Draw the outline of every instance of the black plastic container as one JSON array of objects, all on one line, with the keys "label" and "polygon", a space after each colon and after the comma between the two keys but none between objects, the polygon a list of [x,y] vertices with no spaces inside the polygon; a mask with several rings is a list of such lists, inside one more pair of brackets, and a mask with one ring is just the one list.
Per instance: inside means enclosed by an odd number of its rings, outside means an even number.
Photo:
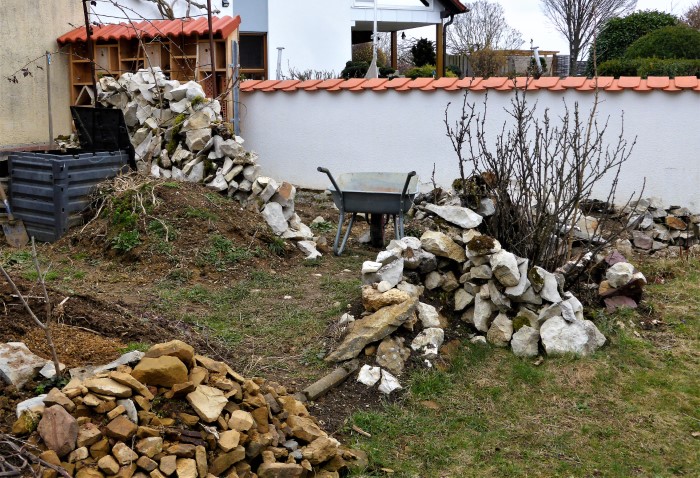
[{"label": "black plastic container", "polygon": [[89,153],[70,155],[53,152],[42,153],[28,152],[13,153],[8,157],[10,174],[10,196],[15,216],[23,220],[29,235],[41,241],[52,242],[57,240],[65,234],[69,228],[82,223],[81,213],[88,206],[90,193],[97,184],[128,169],[129,154],[125,151]]},{"label": "black plastic container", "polygon": [[89,204],[89,195],[97,184],[128,170],[134,163],[134,153],[121,110],[85,107],[70,107],[80,141],[82,150],[66,152],[55,151],[11,153],[8,158],[9,182],[9,194],[15,216],[23,220],[29,235],[41,241],[52,242],[63,236],[70,227],[83,223],[81,214]]}]

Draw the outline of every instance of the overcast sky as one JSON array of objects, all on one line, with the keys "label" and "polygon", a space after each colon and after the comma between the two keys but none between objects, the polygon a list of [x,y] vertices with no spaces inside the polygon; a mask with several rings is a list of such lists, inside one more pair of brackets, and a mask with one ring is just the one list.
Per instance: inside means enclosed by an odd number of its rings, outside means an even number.
[{"label": "overcast sky", "polygon": [[[499,0],[503,7],[509,24],[521,32],[525,41],[521,48],[526,49],[530,48],[530,39],[534,39],[536,45],[542,50],[551,50],[558,51],[562,54],[568,54],[568,41],[558,32],[554,28],[542,12],[541,5],[541,0]],[[654,10],[665,11],[680,16],[692,5],[699,0],[638,0],[637,10]],[[428,27],[414,30],[412,36],[418,37],[423,36],[434,40],[434,28]],[[462,0],[463,4],[469,4],[468,0]]]},{"label": "overcast sky", "polygon": [[[541,0],[501,0],[500,2],[504,9],[509,24],[520,31],[526,41],[522,48],[530,48],[530,38],[535,40],[535,45],[544,50],[558,50],[563,54],[568,53],[568,41],[558,32],[554,28],[541,11]],[[698,0],[638,0],[637,10],[654,10],[665,11],[680,16],[692,5]]]}]

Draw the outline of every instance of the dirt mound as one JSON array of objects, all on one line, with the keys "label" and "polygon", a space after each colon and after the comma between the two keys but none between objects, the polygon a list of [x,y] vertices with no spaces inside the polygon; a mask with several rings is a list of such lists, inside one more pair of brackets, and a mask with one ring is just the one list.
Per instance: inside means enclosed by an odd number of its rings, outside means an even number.
[{"label": "dirt mound", "polygon": [[260,215],[255,201],[245,206],[199,184],[180,182],[130,175],[105,183],[94,196],[93,207],[85,214],[90,219],[86,226],[74,230],[59,243],[84,248],[85,252],[127,262],[136,262],[150,272],[160,272],[177,281],[204,276],[216,279],[223,273],[234,271],[244,264],[248,268],[263,265],[265,259],[271,255],[292,257],[301,255],[294,247],[274,235]]}]

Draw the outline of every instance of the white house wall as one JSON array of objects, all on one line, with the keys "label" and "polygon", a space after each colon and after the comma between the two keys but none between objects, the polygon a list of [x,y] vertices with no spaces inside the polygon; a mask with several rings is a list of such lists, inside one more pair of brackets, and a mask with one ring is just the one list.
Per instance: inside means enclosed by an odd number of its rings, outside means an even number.
[{"label": "white house wall", "polygon": [[[90,7],[90,11],[92,19],[101,23],[117,23],[129,21],[141,21],[145,19],[151,20],[164,18],[160,15],[157,6],[153,2],[146,0],[97,0],[96,5]],[[218,10],[217,16],[233,15],[233,5],[237,0],[230,0],[229,7],[222,7],[222,0],[212,0],[212,10]],[[173,4],[173,11],[176,18],[186,17],[187,9],[187,4],[186,0],[176,0]],[[190,15],[194,17],[206,16],[206,10],[192,5],[190,9]],[[199,2],[195,2],[206,4],[206,0]]]},{"label": "white house wall", "polygon": [[282,73],[287,74],[290,67],[299,70],[333,71],[338,75],[351,58],[351,28],[349,0],[300,0],[296,1],[284,0],[268,0],[269,9],[268,14],[268,78],[276,78],[277,60],[277,47],[283,47],[282,60]]},{"label": "white house wall", "polygon": [[[328,186],[327,178],[315,170],[319,166],[327,167],[334,173],[368,171],[417,171],[424,189],[431,187],[432,164],[436,164],[435,179],[439,185],[448,186],[458,175],[456,157],[445,131],[443,120],[447,103],[451,101],[450,117],[453,121],[462,101],[462,92],[438,91],[330,92],[326,91],[302,92],[242,93],[242,125],[247,147],[258,152],[265,174],[308,188],[324,188]],[[618,198],[626,197],[639,190],[646,178],[645,196],[659,196],[668,204],[684,205],[700,213],[700,137],[697,133],[694,119],[700,105],[700,94],[690,91],[674,93],[655,91],[645,93],[625,91],[616,93],[602,93],[598,117],[601,122],[609,116],[608,142],[614,143],[620,132],[620,114],[624,110],[624,136],[631,141],[637,136],[632,158],[623,167]],[[579,101],[583,111],[589,111],[593,97],[592,93],[569,90],[563,93],[546,90],[528,93],[530,99],[538,103],[538,112],[550,107],[552,119],[561,116],[565,102],[571,108]],[[514,93],[490,91],[488,95],[488,125],[490,145],[503,123],[510,124],[512,119],[505,112]],[[481,104],[484,99],[484,92],[470,92],[469,100]],[[597,198],[607,199],[607,184],[602,184],[595,191]]]}]

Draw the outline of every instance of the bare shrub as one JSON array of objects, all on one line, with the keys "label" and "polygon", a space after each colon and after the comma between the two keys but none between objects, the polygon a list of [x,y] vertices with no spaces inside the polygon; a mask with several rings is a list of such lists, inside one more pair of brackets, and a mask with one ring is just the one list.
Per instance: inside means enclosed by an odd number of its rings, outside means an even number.
[{"label": "bare shrub", "polygon": [[[609,117],[600,123],[596,115],[599,102],[597,91],[591,111],[585,115],[577,102],[571,108],[564,103],[564,113],[554,120],[547,108],[541,118],[536,113],[537,104],[528,102],[525,89],[515,88],[508,113],[511,119],[504,123],[493,145],[489,144],[486,129],[487,96],[481,109],[468,101],[468,89],[465,93],[459,118],[451,124],[448,115],[450,104],[446,107],[444,121],[447,133],[457,155],[460,178],[454,185],[465,205],[475,207],[484,193],[496,202],[496,213],[485,220],[486,233],[498,239],[506,249],[551,271],[571,260],[577,222],[582,218],[581,205],[590,201],[594,186],[605,178],[611,185],[605,201],[615,205],[617,185],[622,165],[629,159],[636,140],[625,140],[622,116],[620,132],[614,141],[607,142]],[[577,259],[584,257],[586,252],[595,252],[619,236],[620,232],[602,237],[597,227]],[[466,177],[467,166],[471,166],[473,176]]]}]

